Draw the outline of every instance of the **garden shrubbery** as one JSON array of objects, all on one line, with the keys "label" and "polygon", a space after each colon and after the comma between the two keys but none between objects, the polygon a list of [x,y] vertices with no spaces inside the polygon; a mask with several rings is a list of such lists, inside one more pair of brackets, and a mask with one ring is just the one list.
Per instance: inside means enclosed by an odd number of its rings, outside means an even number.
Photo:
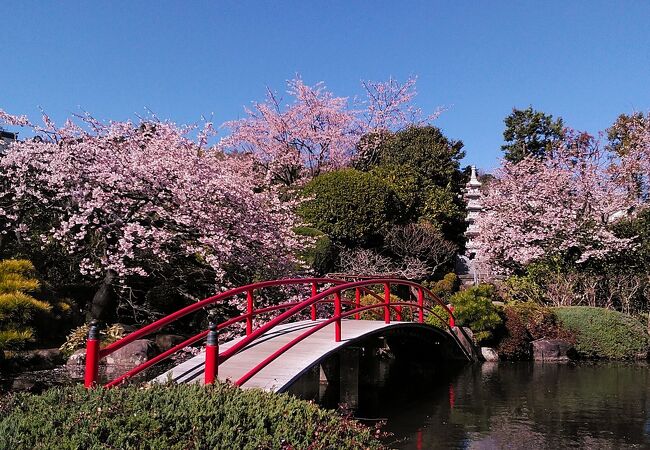
[{"label": "garden shrubbery", "polygon": [[490,339],[493,335],[493,331],[502,324],[503,320],[498,313],[497,308],[492,302],[496,295],[494,286],[483,284],[459,292],[448,298],[454,309],[453,313],[456,320],[456,325],[469,327],[474,334],[475,339],[477,343]]},{"label": "garden shrubbery", "polygon": [[103,389],[87,390],[82,387],[54,388],[40,395],[18,394],[7,397],[0,405],[0,448],[49,448],[66,449],[89,448],[155,448],[176,449],[199,448],[248,449],[332,449],[336,448],[355,449],[383,448],[376,438],[377,432],[358,423],[317,407],[313,404],[284,394],[278,395],[255,390],[242,390],[226,384],[217,384],[210,387],[195,385],[157,385],[147,388],[127,387],[107,390]]},{"label": "garden shrubbery", "polygon": [[[384,307],[378,307],[361,312],[360,315],[361,319],[366,320],[384,320]],[[362,296],[360,300],[361,307],[384,303],[384,293],[378,293],[379,298],[369,294]],[[410,307],[402,307],[401,312],[402,320],[411,321],[417,316],[417,310]],[[391,303],[405,302],[404,300],[391,293],[390,298]],[[392,319],[396,321],[396,310],[391,307],[390,314]]]},{"label": "garden shrubbery", "polygon": [[532,302],[513,302],[504,306],[503,313],[505,319],[501,338],[497,349],[501,358],[511,360],[522,360],[530,359],[532,355],[532,349],[531,342],[538,339],[561,339],[570,343],[574,342],[573,334],[569,331],[562,328],[555,314],[551,308],[545,307]]},{"label": "garden shrubbery", "polygon": [[602,308],[578,306],[553,308],[563,327],[575,333],[576,340],[575,348],[581,358],[631,359],[635,358],[640,354],[647,354],[650,343],[650,337],[642,325],[632,317],[618,312]]},{"label": "garden shrubbery", "polygon": [[346,169],[320,175],[312,180],[304,187],[302,194],[306,199],[299,209],[299,213],[306,222],[326,234],[336,243],[352,245],[362,244],[367,245],[377,240],[388,225],[398,219],[402,207],[397,197],[387,183],[371,174],[351,169]]},{"label": "garden shrubbery", "polygon": [[0,351],[21,349],[27,344],[48,333],[48,328],[52,328],[52,319],[68,312],[69,306],[66,302],[49,302],[33,296],[41,287],[40,283],[35,277],[35,268],[30,261],[19,259],[0,260]]}]

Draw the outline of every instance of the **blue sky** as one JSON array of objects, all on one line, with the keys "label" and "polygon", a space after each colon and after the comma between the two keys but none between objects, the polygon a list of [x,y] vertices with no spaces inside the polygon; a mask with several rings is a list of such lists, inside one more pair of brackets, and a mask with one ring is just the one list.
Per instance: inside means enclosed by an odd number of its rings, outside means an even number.
[{"label": "blue sky", "polygon": [[410,74],[419,76],[417,104],[427,112],[443,105],[449,109],[435,122],[451,137],[465,141],[466,162],[488,169],[498,165],[504,118],[513,108],[529,106],[563,118],[569,126],[594,132],[606,128],[622,112],[650,110],[650,2],[642,1],[365,1],[112,1],[108,2],[4,0],[0,38],[0,109],[37,118],[39,105],[58,122],[83,109],[102,119],[127,119],[151,109],[158,117],[190,124],[213,112],[217,123],[242,116],[242,106],[263,98],[266,86],[282,92],[285,80],[299,72],[309,85],[322,80],[338,96],[360,95],[360,79],[383,80],[393,76],[404,81]]}]

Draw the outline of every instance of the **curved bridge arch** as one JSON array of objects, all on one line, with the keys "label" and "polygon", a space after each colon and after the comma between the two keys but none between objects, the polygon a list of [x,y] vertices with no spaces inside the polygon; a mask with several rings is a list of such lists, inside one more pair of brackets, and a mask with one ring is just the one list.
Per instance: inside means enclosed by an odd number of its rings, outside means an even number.
[{"label": "curved bridge arch", "polygon": [[[338,342],[331,338],[334,333],[334,324],[323,320],[315,321],[307,320],[280,325],[251,343],[232,357],[219,365],[218,379],[231,381],[245,388],[258,388],[266,390],[281,392],[285,391],[306,372],[326,359],[347,347],[356,346],[373,337],[392,338],[399,338],[399,332],[404,331],[416,332],[420,339],[429,341],[428,352],[437,347],[436,355],[426,354],[422,348],[418,356],[424,359],[442,357],[446,359],[465,359],[465,355],[447,332],[430,325],[413,322],[392,322],[388,324],[381,321],[359,320],[345,320],[342,326],[342,339]],[[180,383],[203,382],[205,363],[205,352],[200,354],[156,378],[157,382],[166,382],[170,381]],[[298,337],[310,331],[314,332],[299,341],[283,352],[278,351]],[[227,350],[243,338],[220,345],[220,349]],[[259,370],[253,370],[259,365]]]},{"label": "curved bridge arch", "polygon": [[[296,346],[304,341],[318,341],[318,336],[325,336],[329,327],[329,338],[320,339],[331,344],[312,352],[317,359],[343,345],[343,329],[353,332],[358,329],[357,336],[348,336],[353,340],[368,333],[412,322],[402,322],[402,308],[411,308],[418,312],[418,326],[424,330],[424,311],[437,316],[449,331],[438,331],[455,353],[470,361],[472,357],[452,330],[453,314],[441,300],[429,290],[415,282],[399,279],[382,278],[347,281],[330,278],[303,278],[265,281],[235,288],[211,297],[184,308],[136,331],[100,350],[96,326],[91,326],[87,347],[85,385],[90,388],[96,384],[99,360],[132,342],[144,337],[185,316],[240,294],[246,294],[247,302],[246,313],[217,324],[211,324],[210,331],[203,331],[109,382],[106,387],[116,386],[188,346],[195,344],[208,337],[208,343],[203,361],[206,367],[204,381],[210,383],[219,369],[225,369],[228,360],[239,361],[244,354],[252,355],[249,349],[260,348],[266,340],[281,344],[254,359],[246,361],[235,377],[221,376],[230,379],[240,386],[262,373],[275,362],[285,359],[286,355],[297,354]],[[284,303],[263,308],[254,309],[254,291],[270,287],[311,285],[311,296],[304,300]],[[225,343],[220,350],[216,342],[216,332],[239,322],[246,322],[246,336]],[[286,323],[301,317],[308,310],[312,319],[305,322],[305,330],[293,335],[287,343],[277,339],[282,335],[286,337],[286,327],[296,327],[295,322]],[[403,286],[417,294],[417,301],[391,302],[391,286]],[[381,309],[384,313],[384,322],[360,321],[360,313],[372,309]],[[258,328],[253,330],[253,319],[263,313],[280,312],[277,316]],[[317,320],[317,306],[324,303],[334,304],[333,313],[324,319]],[[378,300],[376,304],[361,306],[361,294],[371,295]],[[450,324],[429,306],[440,305],[448,317]],[[383,297],[370,288],[383,285]],[[306,370],[304,363],[296,363],[299,370]],[[347,300],[345,296],[354,293],[354,301]],[[319,285],[326,287],[319,292]]]}]

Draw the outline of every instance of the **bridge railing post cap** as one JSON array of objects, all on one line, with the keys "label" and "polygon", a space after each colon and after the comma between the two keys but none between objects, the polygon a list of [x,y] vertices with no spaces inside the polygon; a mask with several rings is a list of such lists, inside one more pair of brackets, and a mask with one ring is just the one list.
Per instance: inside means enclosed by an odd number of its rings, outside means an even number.
[{"label": "bridge railing post cap", "polygon": [[97,319],[93,319],[89,322],[88,335],[88,339],[98,339],[99,335],[100,323]]}]

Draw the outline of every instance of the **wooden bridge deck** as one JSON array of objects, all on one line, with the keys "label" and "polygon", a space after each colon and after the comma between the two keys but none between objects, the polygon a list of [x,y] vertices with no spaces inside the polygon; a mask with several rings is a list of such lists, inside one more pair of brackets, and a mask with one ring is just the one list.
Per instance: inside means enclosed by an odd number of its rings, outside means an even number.
[{"label": "wooden bridge deck", "polygon": [[[411,322],[392,322],[388,325],[382,321],[356,320],[343,320],[342,322],[342,339],[339,343],[334,341],[335,327],[333,323],[326,326],[303,340],[273,361],[244,384],[245,388],[259,388],[271,391],[281,390],[287,386],[306,370],[326,355],[356,339],[393,327],[418,325]],[[263,335],[219,366],[218,375],[219,380],[229,380],[234,382],[272,353],[320,322],[308,320],[279,325]],[[204,352],[177,366],[153,380],[160,382],[174,381],[178,383],[203,382],[205,355]],[[226,350],[244,337],[220,344],[220,352]]]}]

